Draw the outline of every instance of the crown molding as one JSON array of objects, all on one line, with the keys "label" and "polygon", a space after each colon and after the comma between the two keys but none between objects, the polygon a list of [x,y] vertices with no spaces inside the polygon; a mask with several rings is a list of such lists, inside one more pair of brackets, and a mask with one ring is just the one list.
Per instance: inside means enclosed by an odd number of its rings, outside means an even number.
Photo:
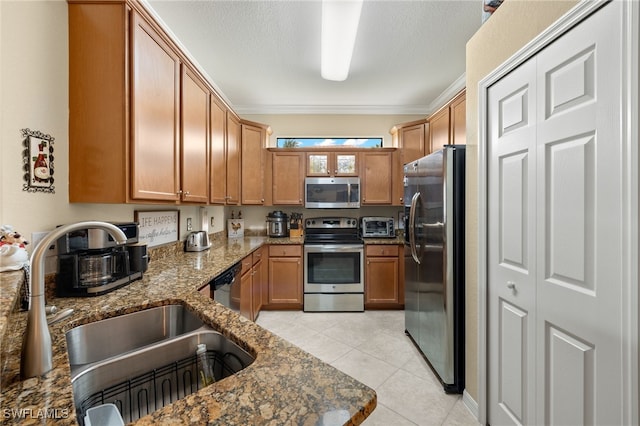
[{"label": "crown molding", "polygon": [[234,108],[237,113],[243,115],[266,115],[289,114],[311,114],[315,115],[326,114],[372,115],[428,115],[429,110],[428,106],[392,106],[386,105],[382,106],[374,105],[278,105],[235,105]]},{"label": "crown molding", "polygon": [[428,110],[428,114],[432,114],[434,112],[438,110],[443,106],[447,104],[453,97],[466,87],[466,73],[464,73],[457,79],[438,96],[429,106]]}]

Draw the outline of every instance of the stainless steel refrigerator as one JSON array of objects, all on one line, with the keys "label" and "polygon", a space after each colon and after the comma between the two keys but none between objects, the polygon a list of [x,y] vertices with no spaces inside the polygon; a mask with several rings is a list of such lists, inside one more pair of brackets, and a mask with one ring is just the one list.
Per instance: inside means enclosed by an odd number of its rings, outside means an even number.
[{"label": "stainless steel refrigerator", "polygon": [[405,324],[406,332],[423,354],[427,361],[442,383],[446,393],[462,393],[464,386],[464,225],[465,217],[464,199],[465,169],[465,145],[447,145],[442,149],[404,166],[405,233],[404,257],[405,261]]}]

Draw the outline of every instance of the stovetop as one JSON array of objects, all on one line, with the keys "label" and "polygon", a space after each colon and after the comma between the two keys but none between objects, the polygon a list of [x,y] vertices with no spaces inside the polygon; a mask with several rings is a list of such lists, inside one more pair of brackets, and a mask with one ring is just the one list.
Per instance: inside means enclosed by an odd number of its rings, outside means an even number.
[{"label": "stovetop", "polygon": [[322,244],[326,243],[341,244],[362,244],[362,239],[359,234],[358,225],[358,220],[354,218],[338,217],[322,217],[318,218],[309,218],[305,220],[305,244]]}]

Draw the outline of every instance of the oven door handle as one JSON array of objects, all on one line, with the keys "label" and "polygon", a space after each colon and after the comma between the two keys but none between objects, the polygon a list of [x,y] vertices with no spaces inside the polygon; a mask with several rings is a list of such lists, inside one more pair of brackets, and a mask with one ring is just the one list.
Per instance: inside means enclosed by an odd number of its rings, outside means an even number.
[{"label": "oven door handle", "polygon": [[412,197],[409,215],[409,239],[411,254],[416,263],[420,265],[421,261],[417,254],[416,245],[416,237],[415,235],[416,231],[415,227],[416,215],[417,202],[421,195],[420,192],[416,192]]},{"label": "oven door handle", "polygon": [[305,251],[308,252],[318,253],[319,252],[348,252],[361,251],[365,247],[361,244],[323,244],[321,245],[305,245]]}]

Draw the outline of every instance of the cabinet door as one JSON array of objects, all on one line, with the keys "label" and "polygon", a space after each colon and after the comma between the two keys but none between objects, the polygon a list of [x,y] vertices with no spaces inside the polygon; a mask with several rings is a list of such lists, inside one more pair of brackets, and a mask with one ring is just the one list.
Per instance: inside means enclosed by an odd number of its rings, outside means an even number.
[{"label": "cabinet door", "polygon": [[263,280],[266,278],[262,275],[263,271],[262,266],[264,262],[261,260],[253,265],[252,276],[252,289],[251,293],[252,303],[252,320],[255,321],[262,307],[262,302]]},{"label": "cabinet door", "polygon": [[392,203],[392,152],[366,152],[362,154],[362,190],[363,196],[361,202],[366,205],[383,205]]},{"label": "cabinet door", "polygon": [[303,205],[304,170],[305,158],[304,153],[296,152],[272,152],[272,177],[273,205]]},{"label": "cabinet door", "polygon": [[252,268],[242,274],[240,284],[240,314],[245,317],[251,320],[253,319],[252,310]]},{"label": "cabinet door", "polygon": [[449,126],[450,114],[449,107],[445,107],[429,119],[430,127],[430,153],[437,151],[443,148],[444,145],[449,144],[449,134],[450,124]]},{"label": "cabinet door", "polygon": [[366,269],[365,274],[366,278],[365,283],[365,303],[391,303],[395,304],[400,303],[399,298],[398,274],[399,270],[399,261],[397,256],[395,257],[371,257],[367,258]]},{"label": "cabinet door", "polygon": [[132,71],[131,80],[132,94],[131,109],[132,117],[131,172],[132,198],[147,200],[164,200],[177,201],[179,197],[179,178],[180,174],[179,157],[179,99],[180,65],[178,56],[144,20],[137,13],[133,11],[132,50],[131,59]]},{"label": "cabinet door", "polygon": [[358,165],[358,153],[344,153],[334,152],[333,155],[333,176],[358,176],[359,172]]},{"label": "cabinet door", "polygon": [[302,260],[298,257],[279,257],[273,258],[269,257],[269,304],[289,304],[302,305]]},{"label": "cabinet door", "polygon": [[403,164],[416,160],[427,154],[427,150],[425,144],[427,142],[426,135],[426,130],[428,127],[428,123],[423,123],[400,129],[400,135],[399,146],[402,150],[402,160]]},{"label": "cabinet door", "polygon": [[217,98],[212,93],[210,105],[210,163],[211,167],[210,174],[210,203],[215,204],[226,204],[226,188],[227,184],[226,173],[226,159],[227,155],[226,144],[226,120],[227,110]]},{"label": "cabinet door", "polygon": [[260,205],[264,204],[264,171],[265,163],[264,159],[265,151],[263,144],[265,133],[261,128],[242,124],[242,142],[241,140],[242,153],[241,158],[242,170],[241,174],[242,200],[241,204],[246,205]]},{"label": "cabinet door", "polygon": [[331,173],[330,154],[325,152],[311,152],[307,154],[307,169],[306,176],[329,176]]},{"label": "cabinet door", "polygon": [[226,204],[236,205],[240,203],[240,153],[241,131],[241,125],[238,119],[230,113],[227,113],[227,156],[226,175],[227,179],[226,198]]},{"label": "cabinet door", "polygon": [[451,121],[450,126],[451,144],[466,144],[466,94],[464,91],[452,101],[450,107],[450,119]]},{"label": "cabinet door", "polygon": [[351,152],[307,152],[307,176],[358,176],[358,154]]},{"label": "cabinet door", "polygon": [[181,98],[182,98],[181,154],[182,159],[181,196],[182,201],[190,202],[207,203],[209,198],[208,193],[208,129],[207,125],[209,112],[208,108],[209,102],[209,92],[205,85],[199,78],[183,65]]}]

